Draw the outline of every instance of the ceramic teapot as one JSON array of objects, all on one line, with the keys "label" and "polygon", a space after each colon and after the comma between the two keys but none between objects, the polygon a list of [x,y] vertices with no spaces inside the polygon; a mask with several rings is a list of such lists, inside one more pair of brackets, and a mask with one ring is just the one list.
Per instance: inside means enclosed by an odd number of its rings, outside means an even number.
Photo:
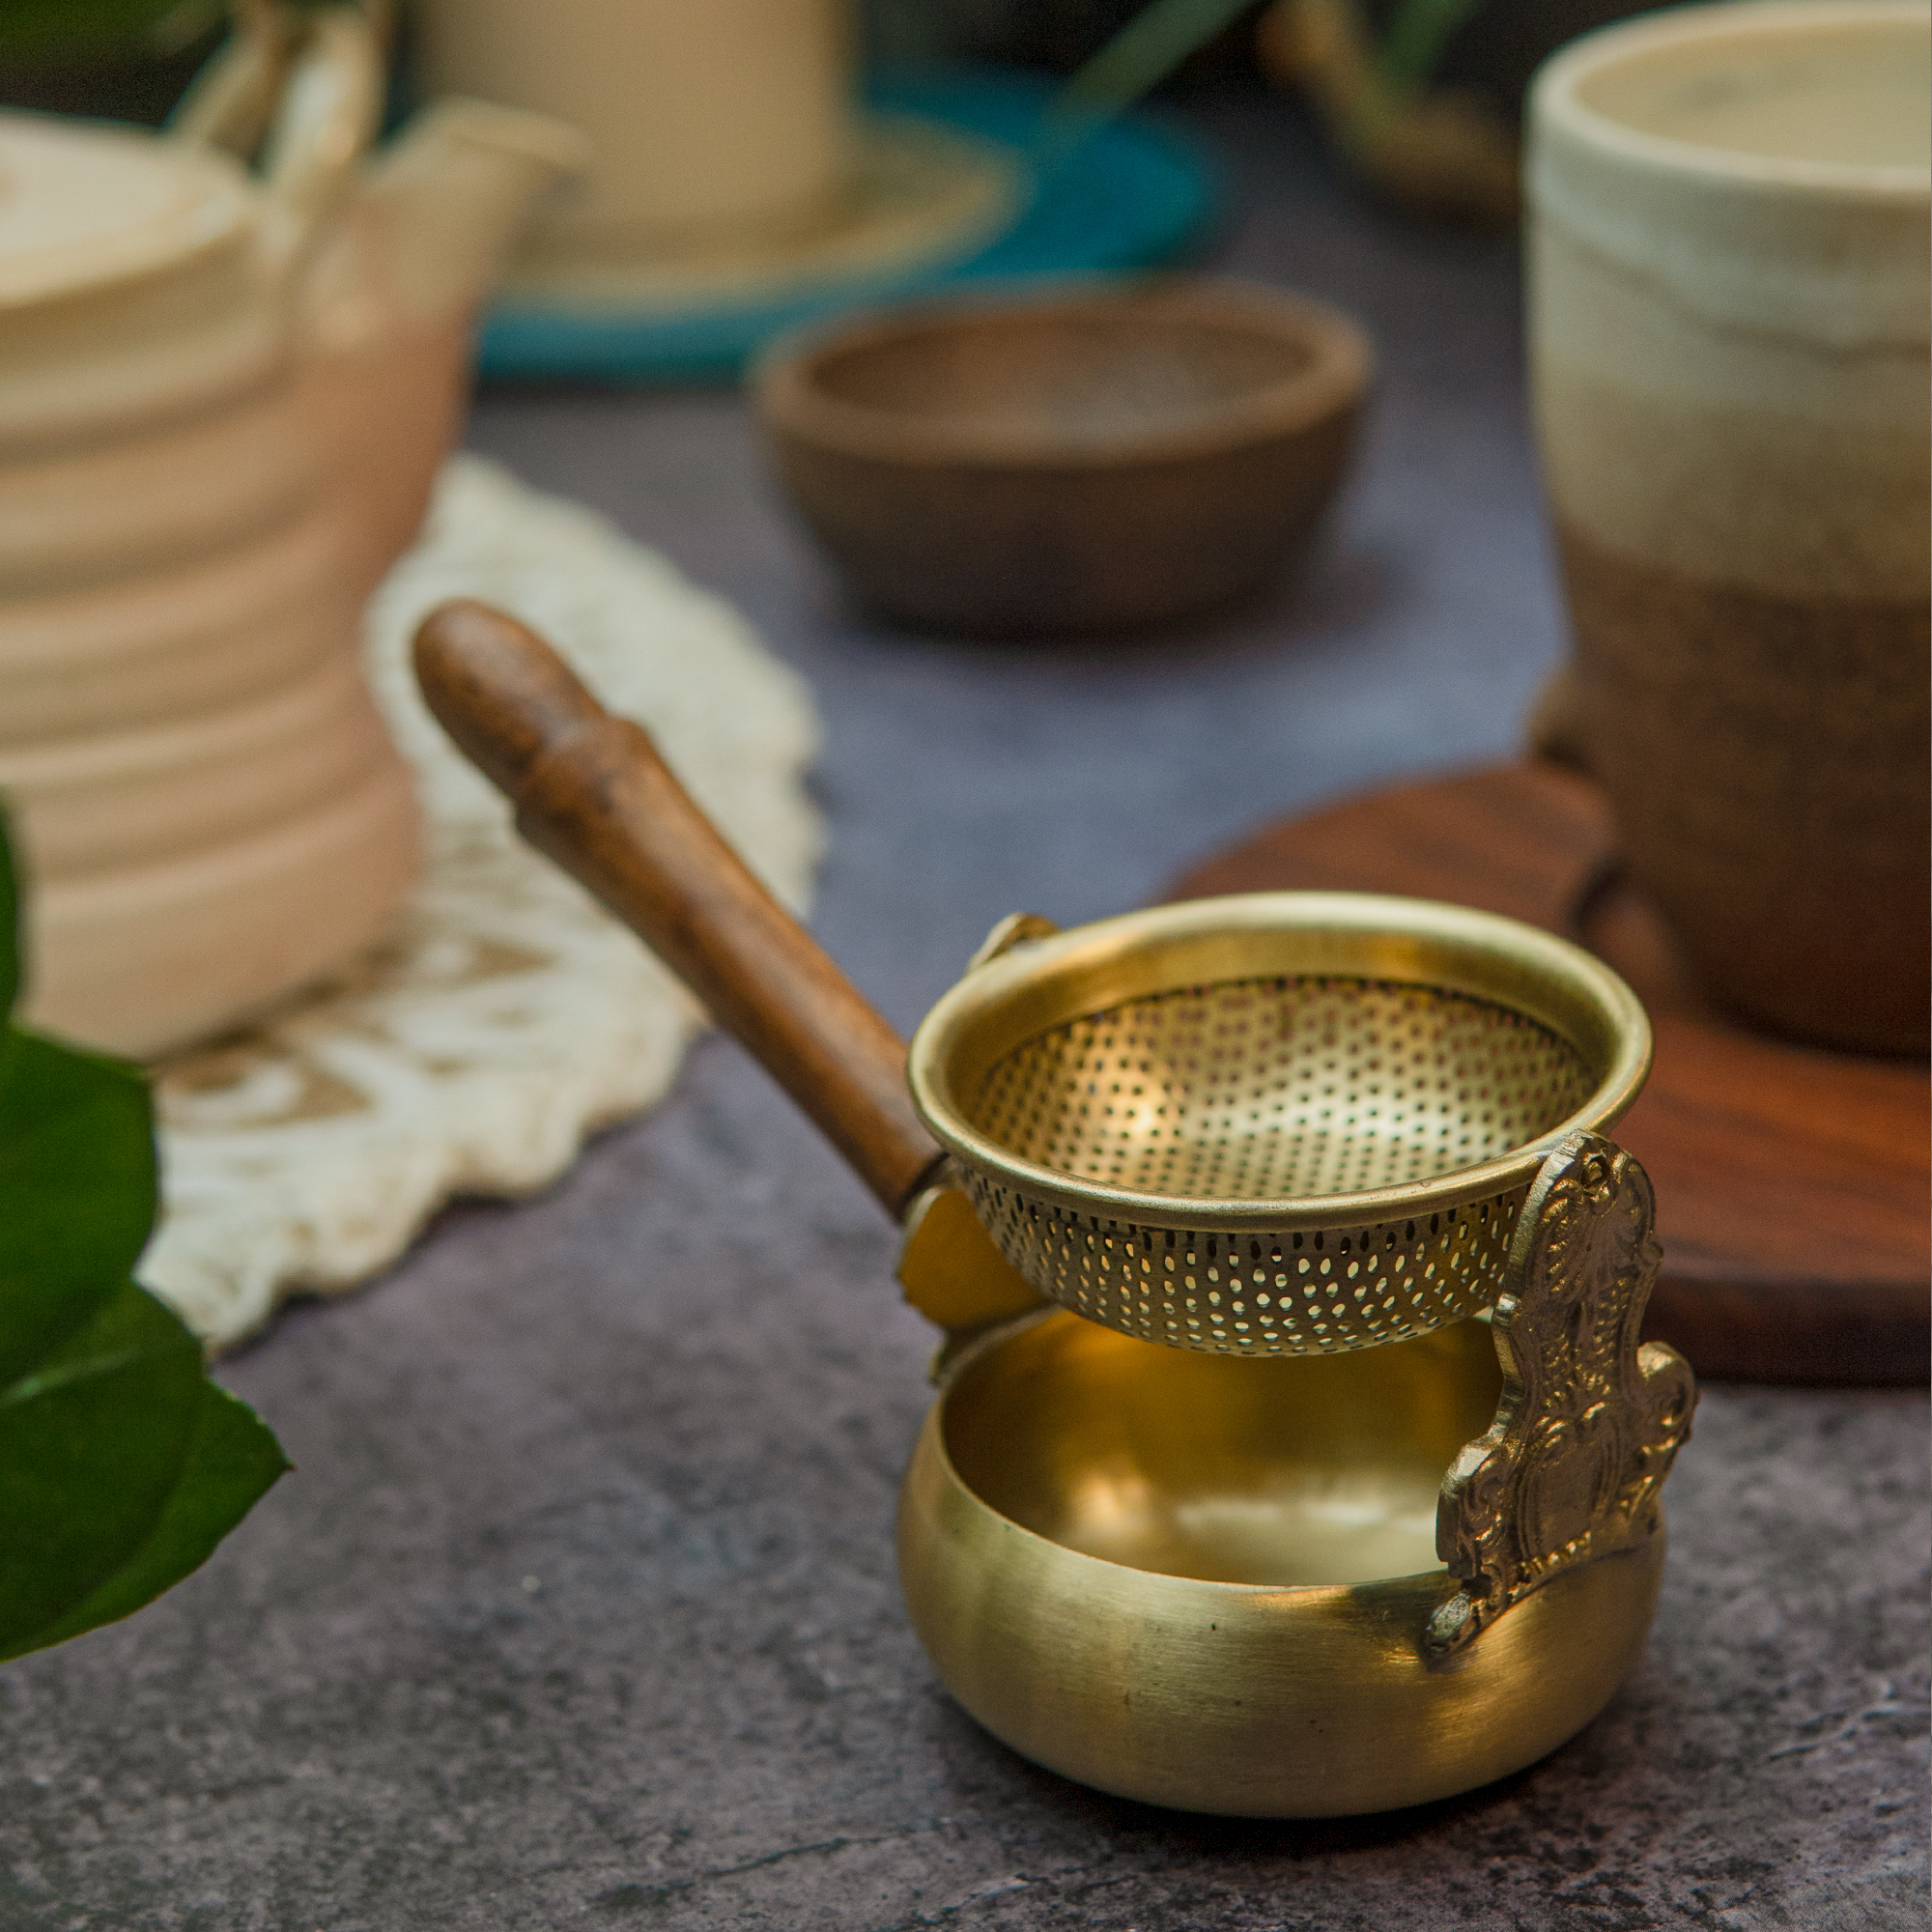
[{"label": "ceramic teapot", "polygon": [[559,124],[475,101],[435,103],[379,158],[364,160],[380,111],[384,70],[376,26],[359,9],[298,15],[258,8],[164,135],[0,113],[0,786],[13,815],[31,899],[30,1019],[92,1044],[145,1057],[213,1033],[320,975],[369,943],[409,889],[418,861],[412,779],[378,719],[359,670],[361,605],[416,527],[464,399],[472,312],[530,210],[582,160],[580,138]]}]

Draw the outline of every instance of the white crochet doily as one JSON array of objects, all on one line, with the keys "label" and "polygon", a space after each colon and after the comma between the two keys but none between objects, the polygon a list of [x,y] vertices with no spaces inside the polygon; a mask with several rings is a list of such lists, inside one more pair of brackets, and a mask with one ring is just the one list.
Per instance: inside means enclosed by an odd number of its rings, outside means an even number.
[{"label": "white crochet doily", "polygon": [[430,606],[454,594],[481,597],[523,616],[554,642],[611,709],[644,722],[688,787],[782,900],[803,911],[821,848],[821,823],[801,783],[818,744],[815,715],[803,682],[770,656],[735,610],[585,510],[528,490],[480,458],[457,457],[445,469],[422,541],[391,571],[367,611],[369,662],[378,701],[417,777],[426,821],[426,872],[388,943],[257,1026],[156,1068],[165,1209],[139,1273],[215,1348],[258,1327],[288,1293],[348,1290],[392,1263],[437,1207],[457,1194],[523,1195],[555,1179],[590,1131],[645,1108],[667,1091],[701,1012],[637,941],[512,832],[507,805],[458,754],[422,706],[406,666],[410,633]]}]

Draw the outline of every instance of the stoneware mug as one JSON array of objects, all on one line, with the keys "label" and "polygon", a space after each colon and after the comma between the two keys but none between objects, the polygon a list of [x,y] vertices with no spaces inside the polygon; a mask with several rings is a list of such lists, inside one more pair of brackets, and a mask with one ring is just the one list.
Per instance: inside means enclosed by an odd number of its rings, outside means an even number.
[{"label": "stoneware mug", "polygon": [[1924,1052],[1927,1037],[1928,147],[1928,8],[1919,0],[1759,0],[1673,10],[1589,35],[1545,66],[1530,101],[1530,352],[1537,429],[1575,634],[1575,724],[1583,758],[1610,794],[1627,866],[1659,905],[1711,993],[1750,1021],[1805,1039],[1876,1052]]}]

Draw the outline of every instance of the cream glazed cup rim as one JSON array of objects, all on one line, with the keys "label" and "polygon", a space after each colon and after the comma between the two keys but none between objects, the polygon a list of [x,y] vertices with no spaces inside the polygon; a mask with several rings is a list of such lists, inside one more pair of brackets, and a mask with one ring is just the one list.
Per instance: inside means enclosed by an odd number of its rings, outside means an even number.
[{"label": "cream glazed cup rim", "polygon": [[1583,101],[1578,91],[1588,79],[1635,56],[1677,45],[1708,45],[1731,39],[1760,42],[1811,27],[1839,28],[1925,22],[1929,14],[1923,0],[1719,0],[1719,4],[1670,9],[1598,29],[1552,56],[1536,76],[1531,92],[1530,116],[1542,131],[1561,134],[1628,162],[1664,174],[1698,177],[1741,188],[1921,206],[1932,202],[1932,165],[1844,162],[1777,157],[1641,130]]}]

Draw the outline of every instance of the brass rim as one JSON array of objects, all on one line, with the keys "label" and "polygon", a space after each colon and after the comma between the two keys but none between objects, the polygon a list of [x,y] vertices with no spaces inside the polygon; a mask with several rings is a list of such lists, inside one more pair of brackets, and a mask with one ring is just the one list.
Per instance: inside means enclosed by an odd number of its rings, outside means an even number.
[{"label": "brass rim", "polygon": [[[1577,946],[1517,921],[1441,902],[1362,894],[1274,893],[1183,902],[1102,921],[1021,946],[966,975],[928,1013],[910,1044],[907,1075],[916,1108],[936,1138],[960,1161],[1033,1200],[1114,1222],[1233,1232],[1342,1228],[1390,1222],[1479,1202],[1525,1187],[1555,1142],[1574,1130],[1606,1133],[1636,1099],[1649,1070],[1653,1040],[1644,1009],[1619,976]],[[1525,1015],[1569,1041],[1596,1077],[1582,1105],[1509,1153],[1404,1183],[1347,1192],[1270,1198],[1217,1198],[1144,1191],[1067,1173],[1016,1155],[973,1124],[970,1112],[978,1085],[1001,1055],[1066,1021],[1159,991],[1273,974],[1346,977],[1435,988],[1485,1000]]]}]

